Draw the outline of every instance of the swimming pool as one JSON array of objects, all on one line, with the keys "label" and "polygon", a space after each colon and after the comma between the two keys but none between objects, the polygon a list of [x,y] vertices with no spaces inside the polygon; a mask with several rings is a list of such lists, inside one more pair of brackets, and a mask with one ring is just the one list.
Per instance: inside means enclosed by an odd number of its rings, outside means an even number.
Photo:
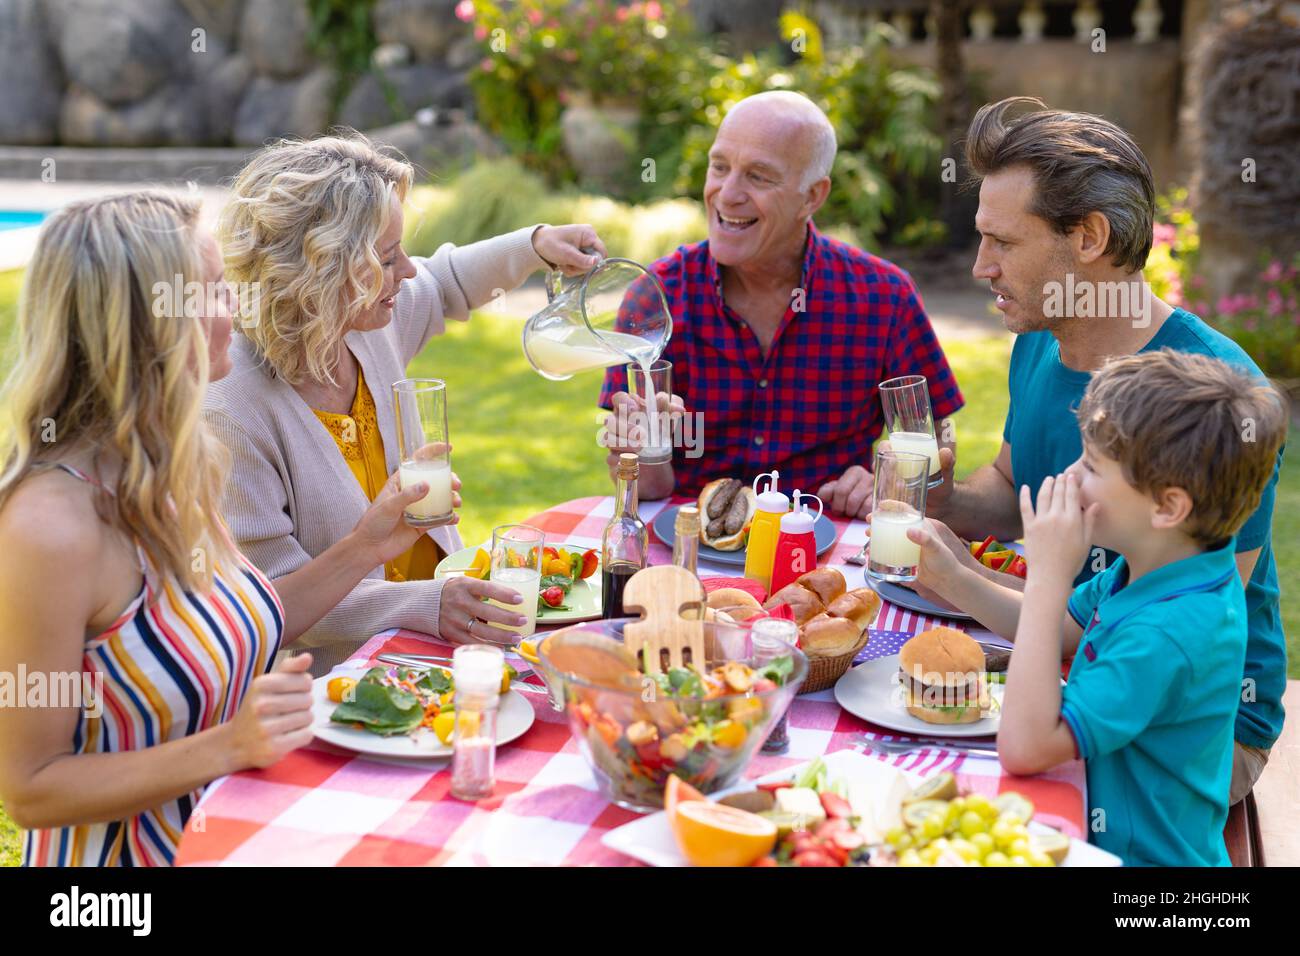
[{"label": "swimming pool", "polygon": [[48,214],[43,211],[18,211],[0,210],[0,232],[16,229],[26,228],[39,225]]}]

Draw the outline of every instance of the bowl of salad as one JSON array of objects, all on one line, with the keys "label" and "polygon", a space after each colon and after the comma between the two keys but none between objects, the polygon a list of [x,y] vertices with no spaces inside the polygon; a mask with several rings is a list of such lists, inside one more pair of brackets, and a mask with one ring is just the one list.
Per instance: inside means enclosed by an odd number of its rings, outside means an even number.
[{"label": "bowl of salad", "polygon": [[753,657],[745,626],[708,620],[704,625],[708,661],[652,675],[644,674],[639,658],[623,646],[623,626],[632,618],[587,622],[556,631],[537,647],[538,658],[549,685],[558,690],[572,735],[605,796],[617,805],[642,813],[662,809],[666,780],[675,775],[705,794],[728,787],[737,780],[787,709],[808,673],[807,657],[795,647],[778,657],[760,662]]}]

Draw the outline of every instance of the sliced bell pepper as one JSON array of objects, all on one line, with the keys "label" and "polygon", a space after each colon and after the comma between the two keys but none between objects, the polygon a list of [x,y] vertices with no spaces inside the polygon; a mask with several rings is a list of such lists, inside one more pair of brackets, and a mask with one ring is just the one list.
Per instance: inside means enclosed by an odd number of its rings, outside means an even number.
[{"label": "sliced bell pepper", "polygon": [[1023,578],[1027,577],[1027,564],[1024,558],[1017,554],[1011,563],[1010,567],[1006,569],[1007,573]]},{"label": "sliced bell pepper", "polygon": [[997,543],[997,539],[992,535],[988,535],[983,541],[972,553],[976,559],[982,558],[985,552],[993,545]]},{"label": "sliced bell pepper", "polygon": [[989,567],[996,571],[1003,571],[1004,567],[1009,565],[1015,552],[1006,551],[992,556],[989,560]]}]

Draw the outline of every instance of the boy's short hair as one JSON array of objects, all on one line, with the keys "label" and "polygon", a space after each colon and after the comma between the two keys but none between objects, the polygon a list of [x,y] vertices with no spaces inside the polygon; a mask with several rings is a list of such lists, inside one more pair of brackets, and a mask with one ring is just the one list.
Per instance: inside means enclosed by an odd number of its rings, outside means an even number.
[{"label": "boy's short hair", "polygon": [[1235,534],[1256,509],[1274,470],[1276,456],[1285,439],[1288,417],[1287,404],[1280,392],[1266,381],[1213,357],[1164,349],[1113,359],[1092,377],[1077,413],[1084,442],[1119,463],[1127,482],[1152,496],[1172,486],[1185,489],[1194,501],[1186,532],[1207,548],[1219,547]]}]

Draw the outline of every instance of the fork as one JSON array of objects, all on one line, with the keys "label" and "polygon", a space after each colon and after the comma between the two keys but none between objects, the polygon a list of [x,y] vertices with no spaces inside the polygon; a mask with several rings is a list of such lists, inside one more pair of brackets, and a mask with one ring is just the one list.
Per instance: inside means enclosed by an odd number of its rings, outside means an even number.
[{"label": "fork", "polygon": [[955,744],[950,742],[921,740],[911,741],[884,741],[868,738],[864,735],[858,738],[868,748],[883,756],[895,756],[927,749],[951,751],[970,755],[996,757],[997,749],[984,746],[967,744]]},{"label": "fork", "polygon": [[855,555],[851,556],[846,559],[847,563],[861,566],[866,565],[870,542],[870,537],[865,541],[861,548]]}]

